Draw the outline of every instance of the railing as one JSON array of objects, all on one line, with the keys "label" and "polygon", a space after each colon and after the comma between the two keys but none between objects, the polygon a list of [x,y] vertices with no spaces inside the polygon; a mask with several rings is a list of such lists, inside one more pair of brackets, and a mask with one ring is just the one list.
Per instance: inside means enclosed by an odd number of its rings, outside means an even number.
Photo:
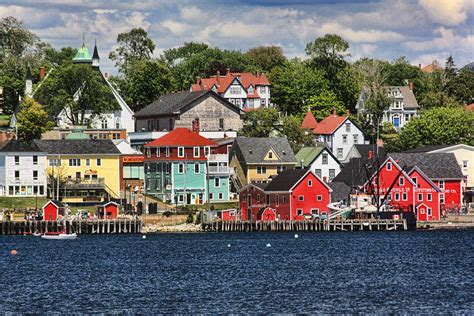
[{"label": "railing", "polygon": [[226,173],[226,174],[230,172],[230,168],[226,166],[209,166],[209,173]]},{"label": "railing", "polygon": [[74,188],[78,189],[83,188],[104,188],[105,184],[105,179],[103,178],[100,178],[96,179],[71,179],[66,181],[66,186],[70,188]]},{"label": "railing", "polygon": [[210,154],[208,158],[208,162],[223,162],[227,163],[228,161],[228,155],[226,154]]}]

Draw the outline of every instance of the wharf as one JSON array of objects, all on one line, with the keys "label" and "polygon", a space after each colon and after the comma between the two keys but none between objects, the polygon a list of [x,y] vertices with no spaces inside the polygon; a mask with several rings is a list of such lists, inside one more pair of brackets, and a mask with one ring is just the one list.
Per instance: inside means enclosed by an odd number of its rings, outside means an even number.
[{"label": "wharf", "polygon": [[4,221],[0,222],[0,235],[25,235],[36,233],[41,233],[62,231],[66,231],[67,233],[86,234],[126,234],[141,233],[143,224],[140,219],[117,219],[115,220],[69,220],[47,221],[34,220],[30,221]]},{"label": "wharf", "polygon": [[218,232],[241,232],[264,231],[294,231],[317,232],[342,231],[399,231],[408,229],[406,219],[393,220],[391,219],[356,219],[352,220],[325,220],[303,221],[258,221],[254,222],[242,221],[219,221],[201,224],[203,231]]}]

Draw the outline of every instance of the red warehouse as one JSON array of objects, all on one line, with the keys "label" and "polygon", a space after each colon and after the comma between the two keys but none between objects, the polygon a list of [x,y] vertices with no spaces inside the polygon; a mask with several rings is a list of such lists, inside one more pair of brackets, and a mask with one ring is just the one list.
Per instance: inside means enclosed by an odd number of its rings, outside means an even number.
[{"label": "red warehouse", "polygon": [[251,183],[246,185],[240,190],[239,195],[239,207],[242,220],[247,221],[255,221],[260,219],[258,214],[260,210],[266,207],[265,199],[266,197],[264,190],[268,183]]},{"label": "red warehouse", "polygon": [[415,192],[415,209],[417,221],[429,221],[433,220],[436,221],[440,220],[441,211],[440,206],[440,194],[441,190],[437,187],[435,183],[428,178],[418,167],[414,167],[408,174],[412,180],[416,185]]},{"label": "red warehouse", "polygon": [[43,207],[43,220],[54,221],[58,219],[59,215],[64,216],[65,212],[65,205],[61,202],[57,200],[49,200]]}]

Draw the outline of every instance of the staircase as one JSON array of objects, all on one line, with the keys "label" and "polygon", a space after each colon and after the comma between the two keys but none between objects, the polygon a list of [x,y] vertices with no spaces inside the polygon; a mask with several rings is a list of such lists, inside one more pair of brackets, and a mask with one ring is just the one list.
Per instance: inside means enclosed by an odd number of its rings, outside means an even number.
[{"label": "staircase", "polygon": [[243,186],[240,180],[236,175],[236,174],[232,172],[229,177],[237,193],[238,193]]}]

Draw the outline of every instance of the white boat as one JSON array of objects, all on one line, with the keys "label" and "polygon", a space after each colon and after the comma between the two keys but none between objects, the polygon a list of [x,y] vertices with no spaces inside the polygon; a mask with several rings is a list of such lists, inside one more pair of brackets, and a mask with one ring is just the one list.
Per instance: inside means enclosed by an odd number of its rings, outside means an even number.
[{"label": "white boat", "polygon": [[48,233],[50,234],[45,234],[41,235],[41,238],[45,239],[54,240],[70,240],[78,238],[76,233],[68,234],[64,233],[54,234]]}]

